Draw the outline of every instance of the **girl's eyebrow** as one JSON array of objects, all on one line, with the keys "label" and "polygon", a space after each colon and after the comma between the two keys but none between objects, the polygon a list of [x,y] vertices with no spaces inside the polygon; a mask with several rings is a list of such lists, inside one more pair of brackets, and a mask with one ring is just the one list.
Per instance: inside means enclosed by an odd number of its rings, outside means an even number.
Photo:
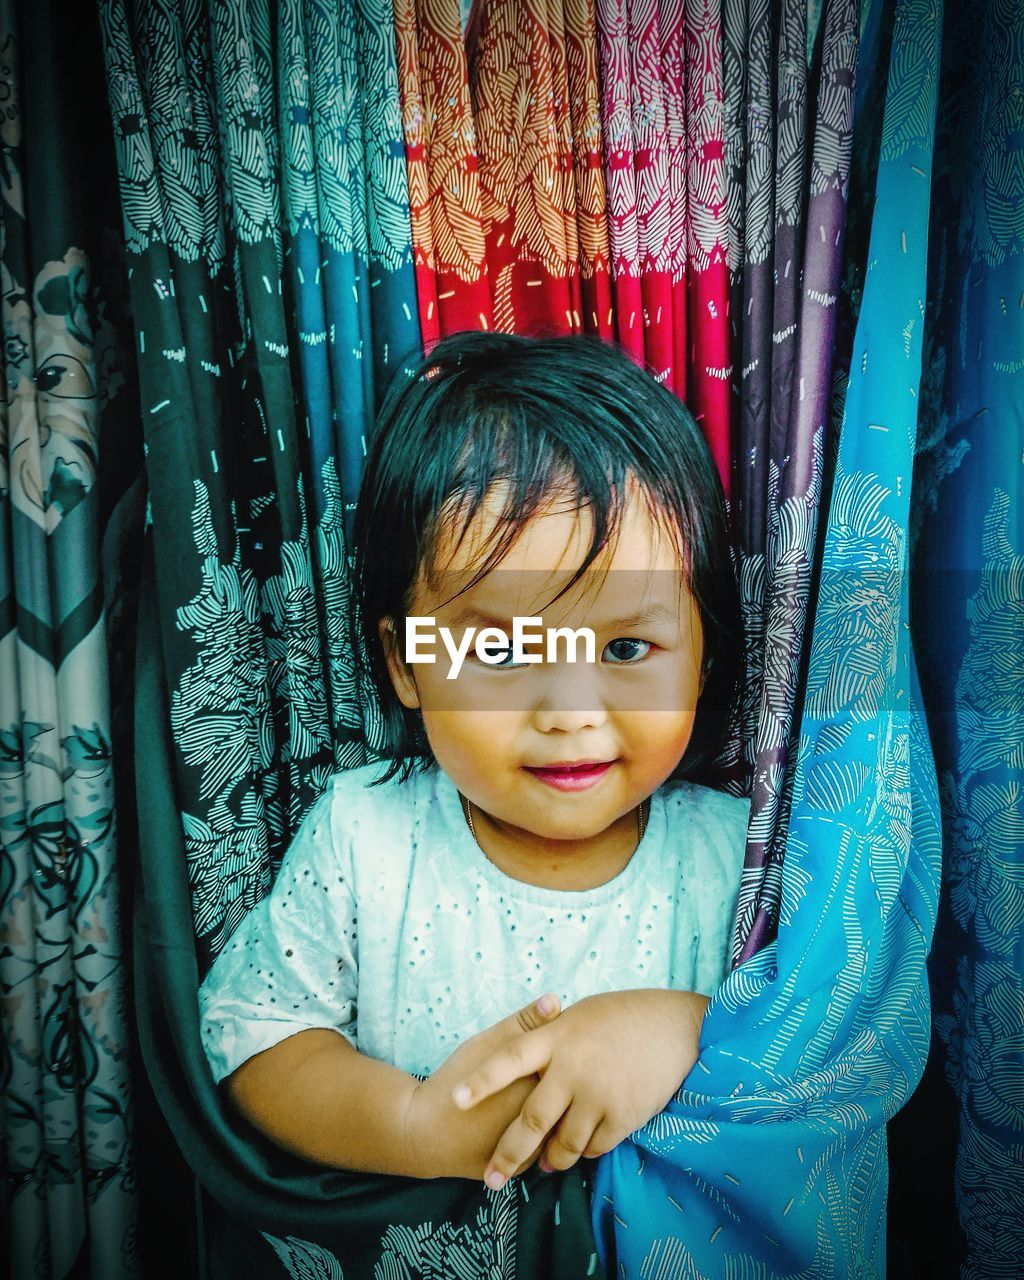
[{"label": "girl's eyebrow", "polygon": [[[613,619],[599,622],[596,627],[601,630],[618,629],[628,629],[647,624],[660,622],[674,624],[679,623],[679,612],[662,603],[654,603],[649,607],[625,618]],[[452,621],[451,626],[479,625],[496,627],[510,635],[512,628],[512,619],[486,613],[471,606],[457,615]]]}]

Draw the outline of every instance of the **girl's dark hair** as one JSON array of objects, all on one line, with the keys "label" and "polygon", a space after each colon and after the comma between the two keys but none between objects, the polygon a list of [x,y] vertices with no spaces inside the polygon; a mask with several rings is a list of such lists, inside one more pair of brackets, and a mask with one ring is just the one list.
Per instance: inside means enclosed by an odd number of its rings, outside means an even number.
[{"label": "girl's dark hair", "polygon": [[687,407],[619,349],[594,337],[537,338],[469,331],[444,338],[410,373],[399,372],[388,392],[369,442],[353,525],[354,549],[351,636],[359,687],[375,690],[382,711],[383,755],[391,765],[377,783],[435,764],[419,711],[406,708],[394,693],[377,627],[381,618],[391,616],[401,637],[421,563],[432,567],[442,514],[461,522],[460,538],[495,481],[508,484],[505,506],[491,535],[491,550],[467,587],[473,585],[501,560],[524,526],[560,483],[575,489],[577,504],[590,507],[594,523],[590,550],[567,588],[577,581],[618,529],[627,472],[636,475],[653,517],[665,513],[678,535],[703,630],[706,680],[697,705],[692,738],[672,777],[705,775],[722,746],[735,703],[742,652],[740,611],[722,487],[709,448]]}]

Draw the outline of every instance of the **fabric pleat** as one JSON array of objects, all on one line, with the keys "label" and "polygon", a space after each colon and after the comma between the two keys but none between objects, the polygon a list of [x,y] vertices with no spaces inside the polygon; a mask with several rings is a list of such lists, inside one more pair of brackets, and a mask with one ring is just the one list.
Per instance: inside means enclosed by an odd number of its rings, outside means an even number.
[{"label": "fabric pleat", "polygon": [[103,78],[91,14],[0,2],[0,271],[2,275],[0,380],[0,1138],[4,1177],[0,1193],[0,1260],[17,1277],[87,1274],[129,1280],[137,1275],[136,1163],[128,974],[122,936],[125,873],[133,845],[119,818],[130,805],[116,669],[108,654],[108,639],[125,640],[118,593],[130,589],[131,574],[120,577],[121,551],[140,523],[139,449],[130,327],[124,313],[109,121],[91,119],[81,103],[102,98]]},{"label": "fabric pleat", "polygon": [[664,1112],[599,1162],[594,1204],[595,1228],[610,1275],[885,1274],[886,1124],[918,1084],[927,1058],[930,1019],[925,961],[936,916],[942,851],[937,781],[909,631],[907,539],[922,352],[922,328],[914,322],[925,286],[941,14],[926,0],[899,0],[888,72],[883,149],[871,226],[871,263],[857,322],[854,361],[847,389],[812,621],[811,649],[781,872],[777,935],[734,969],[704,1016],[699,1063]]},{"label": "fabric pleat", "polygon": [[[809,611],[820,552],[819,513],[827,488],[826,447],[832,424],[837,302],[840,294],[854,118],[854,77],[858,47],[858,8],[854,0],[829,0],[824,7],[817,58],[812,67],[816,84],[814,117],[806,124],[805,11],[801,4],[784,5],[779,13],[759,5],[729,20],[730,30],[746,32],[747,108],[743,265],[735,295],[740,303],[733,341],[739,352],[742,390],[734,510],[746,651],[745,690],[733,745],[737,776],[751,778],[752,810],[735,958],[748,958],[767,943],[778,926],[782,862],[803,685],[806,679]],[[770,78],[770,50],[779,48],[779,79]],[[730,59],[744,55],[736,39],[725,44]]]},{"label": "fabric pleat", "polygon": [[695,0],[597,1],[609,229],[618,343],[687,402],[707,438],[727,492],[731,486],[729,283],[725,187],[722,31],[717,6]]},{"label": "fabric pleat", "polygon": [[1024,1092],[1024,662],[1024,230],[1024,152],[1018,147],[1024,14],[1018,5],[947,6],[937,128],[941,159],[933,175],[929,289],[924,318],[926,375],[922,385],[912,513],[912,626],[940,782],[944,840],[942,904],[929,966],[934,1031],[931,1058],[921,1087],[891,1127],[893,1269],[939,1274],[952,1267],[965,1276],[1011,1276],[1024,1259]]},{"label": "fabric pleat", "polygon": [[394,18],[406,153],[417,291],[424,348],[428,350],[439,337],[462,330],[494,327],[475,127],[469,90],[468,71],[458,0],[394,0]]}]

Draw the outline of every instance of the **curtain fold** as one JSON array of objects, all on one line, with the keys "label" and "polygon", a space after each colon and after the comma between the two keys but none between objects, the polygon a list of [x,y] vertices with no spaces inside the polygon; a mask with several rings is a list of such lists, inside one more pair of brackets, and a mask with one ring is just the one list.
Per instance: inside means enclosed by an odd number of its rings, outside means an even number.
[{"label": "curtain fold", "polygon": [[689,402],[710,443],[725,487],[731,484],[729,293],[721,32],[717,6],[709,0],[627,3],[623,0],[481,0],[472,9],[463,44],[457,0],[394,0],[422,338],[426,348],[444,334],[479,327],[529,333],[588,333],[614,339]]},{"label": "curtain fold", "polygon": [[425,350],[447,333],[493,326],[490,278],[486,255],[486,234],[479,180],[475,127],[469,91],[468,69],[458,0],[394,0],[394,15],[421,333]]},{"label": "curtain fold", "polygon": [[[897,0],[867,273],[859,312],[814,607],[810,658],[781,876],[777,936],[733,970],[704,1017],[699,1063],[665,1111],[599,1162],[594,1204],[595,1227],[608,1273],[846,1275],[885,1272],[887,1168],[885,1125],[918,1084],[927,1057],[929,1010],[925,962],[935,922],[942,850],[935,770],[909,636],[909,506],[921,364],[933,136],[942,14],[929,0]],[[821,23],[827,44],[830,19],[827,6]]]},{"label": "curtain fold", "polygon": [[943,899],[929,968],[934,1012],[932,1055],[922,1088],[894,1124],[893,1184],[896,1206],[894,1263],[920,1272],[952,1265],[966,1278],[1019,1274],[1024,1253],[1024,667],[1024,158],[1020,145],[1024,13],[1019,7],[974,2],[947,13],[938,125],[941,159],[932,180],[933,235],[925,328],[927,374],[921,389],[921,428],[914,476],[915,516],[913,628],[940,782],[944,844]]},{"label": "curtain fold", "polygon": [[117,1279],[135,1276],[135,1177],[125,976],[120,930],[119,842],[112,748],[112,698],[107,658],[109,581],[104,583],[104,536],[116,562],[119,520],[131,528],[129,492],[140,464],[123,431],[134,422],[131,352],[123,349],[119,266],[102,179],[108,172],[104,122],[79,113],[79,100],[102,92],[99,51],[89,22],[2,0],[0,18],[4,89],[0,119],[0,257],[4,350],[0,381],[0,1064],[3,1165],[3,1247],[13,1276],[57,1278],[76,1270]]},{"label": "curtain fold", "polygon": [[380,719],[372,691],[357,686],[345,627],[349,609],[347,512],[360,480],[363,439],[387,377],[403,375],[403,359],[421,351],[410,211],[402,142],[400,63],[388,11],[372,0],[339,7],[325,0],[205,5],[199,0],[103,0],[100,11],[131,277],[150,500],[137,655],[136,766],[141,829],[134,939],[137,1015],[146,1070],[163,1113],[199,1184],[201,1266],[218,1275],[338,1273],[351,1280],[438,1266],[442,1275],[518,1265],[526,1275],[561,1277],[596,1267],[584,1169],[548,1184],[538,1173],[503,1196],[455,1179],[428,1183],[312,1170],[261,1138],[226,1105],[213,1083],[198,1038],[197,986],[238,922],[268,891],[290,837],[335,770],[367,763],[379,751]]},{"label": "curtain fold", "polygon": [[147,818],[142,834],[143,881],[135,918],[136,1006],[146,1070],[168,1122],[197,1180],[203,1239],[198,1265],[218,1277],[337,1275],[353,1280],[377,1280],[383,1275],[473,1275],[500,1264],[506,1274],[561,1280],[569,1276],[601,1275],[589,1221],[588,1181],[582,1169],[563,1179],[546,1179],[535,1169],[517,1185],[513,1202],[460,1180],[419,1181],[318,1170],[281,1152],[224,1104],[210,1076],[200,1041],[195,996],[202,975],[189,919],[193,903],[175,762],[176,748],[166,711],[168,700],[157,599],[151,562],[144,576],[140,609],[136,716],[138,801]]},{"label": "curtain fold", "polygon": [[701,0],[597,0],[601,93],[617,342],[635,358],[646,363],[657,378],[687,400],[710,445],[727,494],[731,486],[729,299],[723,87],[723,48],[719,5]]},{"label": "curtain fold", "polygon": [[479,174],[495,327],[503,332],[609,333],[608,255],[597,92],[597,45],[592,2],[492,0],[475,8],[468,33],[468,59],[471,97],[479,149]]},{"label": "curtain fold", "polygon": [[[732,160],[745,175],[742,261],[736,274],[734,340],[739,349],[741,398],[734,509],[746,646],[746,686],[732,751],[752,784],[752,812],[735,948],[736,959],[749,958],[769,941],[777,928],[788,811],[806,665],[810,601],[820,555],[819,508],[826,493],[826,446],[830,428],[837,311],[842,273],[854,112],[854,79],[858,48],[858,7],[854,0],[826,0],[810,87],[804,62],[806,15],[804,5],[725,7],[730,31],[746,30],[745,48],[734,39],[726,42],[727,57],[747,60],[747,144]],[[771,50],[777,49],[777,80],[771,77]],[[808,121],[805,100],[811,91],[814,105]],[[740,78],[733,66],[730,83]]]}]

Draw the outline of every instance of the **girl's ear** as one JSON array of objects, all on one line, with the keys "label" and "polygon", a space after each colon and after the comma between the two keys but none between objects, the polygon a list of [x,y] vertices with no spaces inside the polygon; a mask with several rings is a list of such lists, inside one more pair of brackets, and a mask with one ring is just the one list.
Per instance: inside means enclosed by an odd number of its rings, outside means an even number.
[{"label": "girl's ear", "polygon": [[392,616],[386,616],[378,621],[378,631],[384,651],[389,674],[395,693],[404,706],[410,709],[414,709],[420,706],[418,691],[409,666],[404,659]]}]

